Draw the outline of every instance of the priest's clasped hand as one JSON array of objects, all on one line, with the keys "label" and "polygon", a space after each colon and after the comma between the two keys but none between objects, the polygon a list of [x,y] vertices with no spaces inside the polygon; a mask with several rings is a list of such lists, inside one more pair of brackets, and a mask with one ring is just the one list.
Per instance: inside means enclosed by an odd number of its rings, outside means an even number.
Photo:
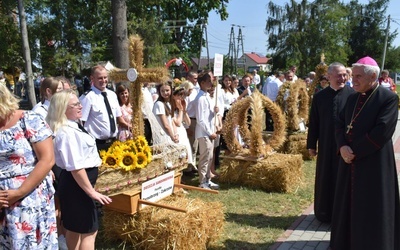
[{"label": "priest's clasped hand", "polygon": [[348,164],[352,163],[353,159],[354,161],[355,155],[353,154],[353,150],[348,146],[342,146],[340,149],[340,153],[344,161]]}]

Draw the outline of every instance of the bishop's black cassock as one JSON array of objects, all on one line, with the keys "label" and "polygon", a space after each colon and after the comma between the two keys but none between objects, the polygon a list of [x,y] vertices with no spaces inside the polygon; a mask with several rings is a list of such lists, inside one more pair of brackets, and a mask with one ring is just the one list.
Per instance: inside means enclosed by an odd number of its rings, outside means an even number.
[{"label": "bishop's black cassock", "polygon": [[[370,249],[389,250],[400,249],[400,219],[399,192],[392,137],[398,120],[398,105],[399,99],[397,95],[379,86],[374,93],[372,88],[364,94],[358,93],[352,94],[349,98],[335,125],[336,129],[336,138],[338,149],[346,144],[352,148],[355,158],[351,164],[346,164],[342,158],[339,163],[332,221],[331,241],[330,245],[333,250],[361,250]],[[347,129],[354,117],[355,117],[352,127],[347,134]]]},{"label": "bishop's black cassock", "polygon": [[331,220],[336,180],[337,170],[339,162],[339,157],[336,151],[335,131],[334,126],[334,117],[337,116],[339,111],[343,109],[349,95],[355,91],[347,85],[344,88],[336,91],[330,87],[328,87],[320,91],[313,96],[308,129],[307,144],[308,149],[318,149],[316,165],[316,171],[314,195],[314,212],[317,219],[322,222],[330,222]]}]

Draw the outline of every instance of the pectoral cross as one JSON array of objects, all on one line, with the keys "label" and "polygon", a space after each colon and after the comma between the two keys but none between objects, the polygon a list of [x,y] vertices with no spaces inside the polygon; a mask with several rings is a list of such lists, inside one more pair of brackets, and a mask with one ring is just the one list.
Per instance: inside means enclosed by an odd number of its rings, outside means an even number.
[{"label": "pectoral cross", "polygon": [[346,134],[348,134],[353,127],[351,123],[348,125],[347,124],[347,129]]}]

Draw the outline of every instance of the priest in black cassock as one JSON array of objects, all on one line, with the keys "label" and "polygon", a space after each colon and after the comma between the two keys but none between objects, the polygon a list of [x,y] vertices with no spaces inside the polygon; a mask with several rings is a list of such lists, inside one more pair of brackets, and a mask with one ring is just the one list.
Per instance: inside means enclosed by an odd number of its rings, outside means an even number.
[{"label": "priest in black cassock", "polygon": [[316,171],[314,195],[314,212],[316,217],[319,221],[329,223],[331,220],[336,180],[337,170],[339,162],[339,157],[336,151],[335,131],[334,126],[334,118],[340,110],[342,110],[350,94],[354,93],[354,90],[345,84],[347,79],[345,66],[340,63],[336,62],[329,65],[327,73],[330,85],[313,96],[309,122],[309,126],[307,138],[307,147],[308,151],[311,156],[317,156],[316,165]]},{"label": "priest in black cassock", "polygon": [[399,191],[392,138],[398,120],[398,105],[399,99],[397,95],[379,86],[376,81],[379,75],[379,68],[375,60],[369,57],[365,57],[353,64],[353,88],[357,93],[350,95],[346,104],[335,124],[336,130],[336,139],[341,158],[339,163],[332,220],[331,240],[330,245],[332,250],[366,250],[370,249],[389,250],[395,250],[400,249],[400,218]]}]

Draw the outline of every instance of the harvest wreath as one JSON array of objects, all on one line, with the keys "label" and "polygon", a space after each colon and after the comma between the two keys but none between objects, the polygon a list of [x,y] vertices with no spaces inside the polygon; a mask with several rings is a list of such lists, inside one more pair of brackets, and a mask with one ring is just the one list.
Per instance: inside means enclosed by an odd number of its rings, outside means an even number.
[{"label": "harvest wreath", "polygon": [[296,131],[300,130],[299,125],[302,118],[306,124],[308,121],[309,103],[309,99],[307,91],[305,82],[300,79],[293,82],[287,81],[281,86],[276,99],[276,102],[281,108],[285,113],[287,120],[287,131]]}]

